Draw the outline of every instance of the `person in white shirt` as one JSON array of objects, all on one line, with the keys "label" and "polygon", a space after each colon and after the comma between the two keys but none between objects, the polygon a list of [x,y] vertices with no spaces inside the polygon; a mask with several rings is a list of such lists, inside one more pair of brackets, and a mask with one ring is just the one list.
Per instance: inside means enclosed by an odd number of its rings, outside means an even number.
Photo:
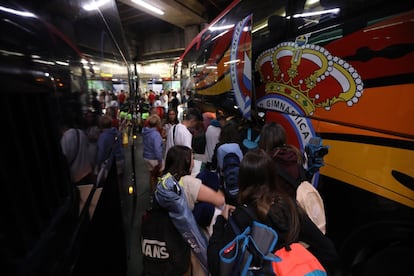
[{"label": "person in white shirt", "polygon": [[192,146],[192,134],[189,129],[195,127],[198,122],[203,120],[201,113],[198,109],[194,108],[190,108],[185,115],[184,120],[180,123],[173,126],[169,129],[167,136],[165,152],[165,155],[171,147],[175,145],[181,145],[189,147],[191,150]]},{"label": "person in white shirt", "polygon": [[221,128],[225,125],[226,121],[226,118],[223,110],[221,109],[217,109],[216,112],[216,118],[210,121],[210,125],[207,127],[205,135],[206,139],[206,145],[205,149],[206,159],[207,164],[212,162],[212,158],[214,154],[214,151],[218,142],[219,142],[219,137],[221,132]]},{"label": "person in white shirt", "polygon": [[167,113],[168,111],[169,98],[167,94],[167,91],[163,91],[161,95],[160,96],[161,105],[164,107],[164,112]]}]

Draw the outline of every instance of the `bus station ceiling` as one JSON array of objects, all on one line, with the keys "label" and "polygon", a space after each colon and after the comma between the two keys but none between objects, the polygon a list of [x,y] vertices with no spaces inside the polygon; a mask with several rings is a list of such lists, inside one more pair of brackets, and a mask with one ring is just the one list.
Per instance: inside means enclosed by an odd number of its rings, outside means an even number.
[{"label": "bus station ceiling", "polygon": [[165,12],[163,15],[159,15],[153,12],[146,10],[137,4],[130,0],[116,0],[121,20],[124,27],[128,29],[137,25],[138,24],[143,25],[150,29],[152,24],[161,24],[165,23],[173,25],[183,29],[188,26],[199,25],[210,22],[230,4],[233,0],[161,0],[147,1]]},{"label": "bus station ceiling", "polygon": [[[90,56],[116,60],[120,60],[117,47],[121,49],[127,58],[144,61],[161,59],[178,56],[185,46],[178,43],[174,39],[186,43],[183,39],[186,28],[197,26],[200,30],[219,15],[234,0],[142,0],[164,11],[164,15],[158,15],[153,12],[145,10],[133,1],[141,0],[52,0],[47,1],[41,0],[6,0],[1,6],[18,10],[26,10],[36,13],[45,21],[54,25],[73,41],[80,50]],[[102,5],[98,13],[96,8],[89,10],[84,7],[91,3]],[[108,36],[117,41],[117,45],[112,45],[109,41]],[[104,35],[101,30],[108,28],[112,29]],[[169,40],[165,43],[161,44],[162,39]]]},{"label": "bus station ceiling", "polygon": [[162,32],[167,33],[174,29],[184,33],[185,27],[198,26],[200,30],[207,24],[217,17],[234,0],[143,0],[149,3],[165,12],[162,16],[143,8],[131,0],[115,0],[118,11],[123,28],[128,37],[128,41],[130,46],[130,52],[133,57],[141,57],[138,59],[142,61],[160,58],[167,56],[175,55],[176,49],[168,49],[164,51],[159,51],[155,56],[145,50],[143,46],[144,42],[148,37],[148,32]]}]

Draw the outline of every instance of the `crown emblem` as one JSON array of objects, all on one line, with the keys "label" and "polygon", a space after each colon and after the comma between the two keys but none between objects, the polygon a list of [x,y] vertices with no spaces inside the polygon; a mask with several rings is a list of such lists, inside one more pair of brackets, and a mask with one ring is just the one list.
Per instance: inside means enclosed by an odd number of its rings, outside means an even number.
[{"label": "crown emblem", "polygon": [[265,85],[265,91],[267,94],[274,93],[289,98],[301,107],[307,115],[312,115],[316,108],[322,107],[329,111],[333,104],[340,102],[345,102],[349,107],[357,103],[363,92],[363,84],[360,76],[354,68],[348,63],[338,57],[333,56],[329,51],[319,45],[307,44],[307,36],[300,36],[293,42],[285,42],[281,43],[275,47],[264,52],[258,57],[255,67],[260,74],[261,80]]}]

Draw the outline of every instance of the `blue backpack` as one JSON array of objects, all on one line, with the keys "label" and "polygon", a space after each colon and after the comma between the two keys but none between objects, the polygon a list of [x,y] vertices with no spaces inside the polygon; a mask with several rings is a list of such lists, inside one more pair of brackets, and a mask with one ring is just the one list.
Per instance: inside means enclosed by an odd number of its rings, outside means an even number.
[{"label": "blue backpack", "polygon": [[240,161],[239,157],[236,153],[230,152],[224,156],[223,161],[223,168],[221,169],[222,189],[225,195],[226,203],[235,206],[237,203],[237,198],[239,189],[238,184],[238,177],[240,165]]},{"label": "blue backpack", "polygon": [[233,240],[223,248],[220,250],[219,254],[221,262],[220,265],[220,275],[233,275],[237,276],[254,275],[276,275],[273,271],[272,264],[274,262],[281,262],[280,258],[271,252],[275,245],[278,237],[275,231],[269,227],[256,221],[254,221],[251,226],[248,227]]},{"label": "blue backpack", "polygon": [[[279,262],[282,260],[272,252],[278,240],[278,236],[275,230],[268,226],[253,220],[250,225],[244,229],[240,229],[239,226],[233,216],[230,216],[228,221],[232,230],[236,235],[236,237],[222,248],[219,253],[220,261],[220,268],[219,275],[224,276],[248,276],[258,275],[262,276],[269,275],[275,275],[272,265],[273,262]],[[252,212],[248,207],[240,206],[251,217]]]},{"label": "blue backpack", "polygon": [[228,223],[235,234],[235,238],[221,249],[219,253],[220,260],[219,273],[220,276],[320,276],[327,276],[326,271],[315,256],[299,243],[293,243],[274,252],[278,239],[278,234],[274,229],[257,221],[257,217],[249,207],[240,204],[237,208],[241,211],[247,214],[251,221],[249,225],[243,229],[240,228],[235,218],[237,214],[229,216]]}]

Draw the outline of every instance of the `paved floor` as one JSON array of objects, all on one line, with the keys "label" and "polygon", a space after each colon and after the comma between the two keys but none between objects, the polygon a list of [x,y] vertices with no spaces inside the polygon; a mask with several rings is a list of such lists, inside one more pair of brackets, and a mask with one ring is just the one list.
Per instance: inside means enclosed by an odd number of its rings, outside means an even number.
[{"label": "paved floor", "polygon": [[[149,173],[147,170],[142,157],[142,137],[140,133],[134,142],[125,147],[126,164],[127,164],[122,185],[121,197],[124,220],[124,226],[126,239],[127,257],[127,276],[140,276],[142,272],[142,259],[140,239],[139,235],[141,228],[141,218],[144,212],[149,206],[150,202],[149,185]],[[133,184],[132,163],[135,163],[135,176],[136,190],[135,197],[128,194],[128,187]],[[205,159],[204,155],[200,155],[196,154],[194,157],[196,161],[195,163],[194,174],[200,169],[201,162]]]},{"label": "paved floor", "polygon": [[[123,182],[121,195],[124,220],[124,226],[126,238],[127,260],[127,276],[137,276],[142,274],[142,260],[140,239],[139,236],[141,224],[141,217],[145,210],[149,205],[149,182],[148,184],[149,175],[144,163],[142,156],[142,136],[139,134],[134,142],[125,147],[126,163],[127,164]],[[134,183],[133,178],[135,180],[136,188],[135,195],[128,195],[128,187]],[[135,163],[135,178],[134,178],[132,168],[132,163]]]}]

